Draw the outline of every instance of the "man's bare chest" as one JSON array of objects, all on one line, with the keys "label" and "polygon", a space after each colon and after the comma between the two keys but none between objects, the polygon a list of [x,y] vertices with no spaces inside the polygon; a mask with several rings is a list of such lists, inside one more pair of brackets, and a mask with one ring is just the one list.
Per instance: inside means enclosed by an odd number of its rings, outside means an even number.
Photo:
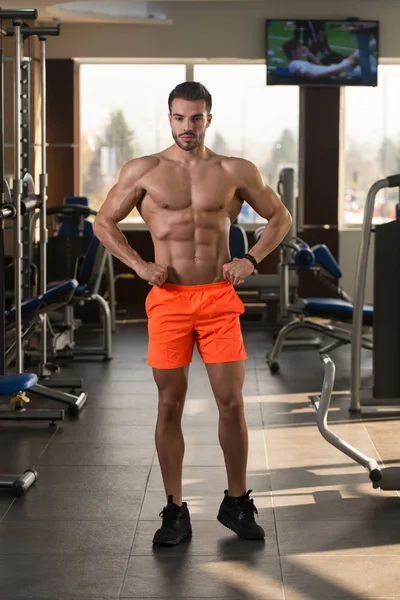
[{"label": "man's bare chest", "polygon": [[163,168],[155,171],[152,176],[143,181],[143,186],[146,192],[146,196],[154,203],[161,208],[173,210],[181,210],[187,208],[192,208],[204,210],[222,210],[234,199],[237,188],[235,182],[231,176],[218,167],[211,167],[193,170],[175,168],[171,169]]}]

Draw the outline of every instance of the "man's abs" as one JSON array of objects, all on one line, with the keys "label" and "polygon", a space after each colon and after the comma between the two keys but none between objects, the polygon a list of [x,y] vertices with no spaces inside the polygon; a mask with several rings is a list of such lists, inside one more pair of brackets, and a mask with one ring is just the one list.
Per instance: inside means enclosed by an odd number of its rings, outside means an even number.
[{"label": "man's abs", "polygon": [[206,246],[202,244],[178,242],[173,240],[162,242],[154,240],[155,254],[155,263],[168,265],[168,283],[183,285],[201,285],[223,281],[222,271],[223,265],[230,261],[228,242],[224,234],[219,243]]}]

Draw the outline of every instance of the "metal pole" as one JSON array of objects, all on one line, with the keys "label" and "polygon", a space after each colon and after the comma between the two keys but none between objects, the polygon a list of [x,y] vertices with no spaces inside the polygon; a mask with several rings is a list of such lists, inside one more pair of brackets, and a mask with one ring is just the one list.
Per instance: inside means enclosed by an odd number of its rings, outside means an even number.
[{"label": "metal pole", "polygon": [[361,352],[363,320],[363,311],[368,262],[368,258],[372,221],[376,195],[382,189],[389,186],[389,179],[382,179],[373,184],[368,193],[364,210],[364,216],[356,272],[354,295],[353,322],[352,329],[351,352],[351,384],[350,389],[351,393],[350,406],[351,411],[360,411],[361,368]]},{"label": "metal pole", "polygon": [[[42,172],[40,176],[40,195],[41,199],[40,216],[40,294],[46,293],[47,289],[47,243],[48,239],[47,222],[47,175],[46,152],[46,103],[47,99],[46,92],[46,39],[41,37],[40,40],[40,71],[41,93],[41,158]],[[41,368],[43,373],[46,368],[47,356],[47,320],[45,315],[41,320]]]},{"label": "metal pole", "polygon": [[292,224],[290,229],[285,238],[286,241],[294,238],[297,234],[297,211],[295,193],[295,176],[293,168],[284,168],[280,174],[280,180],[282,183],[282,200],[292,217]]},{"label": "metal pole", "polygon": [[[281,194],[282,201],[288,210],[292,217],[292,224],[290,229],[283,240],[287,242],[293,239],[297,234],[297,217],[295,191],[295,176],[294,169],[290,168],[285,168],[280,171],[278,189]],[[283,245],[280,251],[280,262],[279,266],[280,284],[280,317],[287,318],[288,314],[288,308],[290,301],[290,281],[289,264],[290,258],[288,253],[292,251]]]},{"label": "metal pole", "polygon": [[21,220],[21,198],[22,190],[21,167],[21,74],[20,70],[21,66],[21,21],[14,21],[14,103],[14,170],[13,193],[13,201],[16,211],[14,226],[14,280],[15,284],[14,289],[16,318],[15,322],[16,350],[16,373],[23,373],[22,336],[21,299],[22,290],[21,289],[22,279],[21,275],[22,263]]},{"label": "metal pole", "polygon": [[[33,297],[33,286],[31,280],[31,265],[29,253],[30,240],[29,232],[30,217],[28,211],[24,210],[24,202],[31,192],[29,182],[25,177],[30,171],[30,86],[30,59],[21,58],[21,147],[21,166],[22,188],[21,223],[21,241],[23,250],[22,265],[21,300],[23,302]],[[21,39],[22,37],[22,27],[21,30]]]},{"label": "metal pole", "polygon": [[[33,35],[46,37],[53,36],[60,36],[60,25],[55,26],[35,27],[22,26],[21,30],[21,34],[25,37]],[[5,34],[10,36],[14,35],[14,30],[11,28],[6,28]]]},{"label": "metal pole", "polygon": [[373,474],[372,479],[378,481],[381,477],[381,472],[378,464],[375,459],[370,458],[366,455],[362,453],[331,431],[328,426],[328,416],[335,376],[335,365],[329,356],[323,355],[321,359],[325,367],[325,372],[322,391],[319,401],[314,402],[316,410],[318,428],[322,436],[332,445],[368,470],[369,475]]},{"label": "metal pole", "polygon": [[285,319],[288,315],[288,308],[290,301],[289,271],[288,258],[288,249],[285,247],[280,247],[280,261],[278,269],[279,269],[280,283],[280,316]]},{"label": "metal pole", "polygon": [[0,9],[0,20],[11,20],[15,19],[28,20],[36,20],[38,16],[37,9]]}]

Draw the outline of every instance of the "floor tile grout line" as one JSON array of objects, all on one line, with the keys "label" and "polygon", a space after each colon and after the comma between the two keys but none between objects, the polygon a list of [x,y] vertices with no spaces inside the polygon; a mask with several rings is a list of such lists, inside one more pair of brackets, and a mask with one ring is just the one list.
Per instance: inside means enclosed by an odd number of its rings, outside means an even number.
[{"label": "floor tile grout line", "polygon": [[8,514],[12,507],[16,499],[15,498],[11,500],[10,499],[10,503],[4,514],[0,520],[0,525],[2,524],[7,514]]},{"label": "floor tile grout line", "polygon": [[59,426],[56,426],[54,429],[53,433],[49,440],[42,451],[39,456],[39,460],[41,459],[51,444],[54,439],[56,438],[58,430],[59,430]]},{"label": "floor tile grout line", "polygon": [[155,459],[157,451],[155,447],[153,454],[152,462],[149,468],[148,476],[145,484],[143,496],[138,515],[137,521],[132,540],[132,543],[130,548],[129,553],[128,559],[121,586],[121,594],[124,588],[127,576],[129,565],[131,558],[134,544],[137,533],[139,527],[140,519],[148,488],[149,482],[154,464]]},{"label": "floor tile grout line", "polygon": [[281,575],[282,587],[283,600],[286,600],[286,593],[284,577],[283,564],[283,557],[280,553],[279,550],[279,546],[278,548],[279,563],[280,571]]}]

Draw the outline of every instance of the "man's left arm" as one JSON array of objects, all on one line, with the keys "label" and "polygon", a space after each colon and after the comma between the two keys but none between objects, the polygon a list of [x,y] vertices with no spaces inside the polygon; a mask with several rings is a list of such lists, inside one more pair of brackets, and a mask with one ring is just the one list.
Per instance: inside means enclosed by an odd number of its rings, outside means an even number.
[{"label": "man's left arm", "polygon": [[265,227],[258,242],[248,251],[256,260],[259,263],[279,245],[291,227],[292,221],[291,215],[278,196],[270,187],[265,184],[259,171],[255,165],[248,161],[239,161],[242,163],[240,168],[242,180],[238,191],[242,199],[248,203],[258,215],[268,220],[268,222]]},{"label": "man's left arm", "polygon": [[[238,193],[242,199],[248,203],[255,211],[259,215],[268,221],[258,241],[247,253],[259,263],[279,245],[291,227],[292,220],[291,215],[278,196],[270,187],[265,184],[259,171],[255,165],[247,160],[239,159],[236,164],[236,174],[239,180]],[[235,285],[242,282],[255,268],[248,259],[244,258],[224,265],[224,277]]]}]

